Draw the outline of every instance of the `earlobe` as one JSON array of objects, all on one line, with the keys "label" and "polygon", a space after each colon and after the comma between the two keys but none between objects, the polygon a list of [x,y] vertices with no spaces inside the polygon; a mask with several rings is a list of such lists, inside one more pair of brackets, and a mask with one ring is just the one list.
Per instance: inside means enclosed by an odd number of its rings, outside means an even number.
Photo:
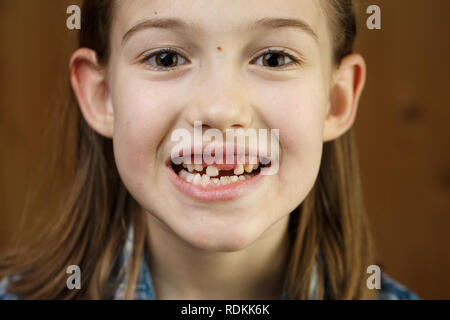
[{"label": "earlobe", "polygon": [[98,64],[96,52],[87,48],[81,48],[74,52],[71,58],[69,66],[70,68],[70,79],[73,90],[77,99],[80,110],[84,118],[91,128],[100,134],[108,138],[112,138],[113,134],[114,120],[114,115],[107,87],[104,69]]},{"label": "earlobe", "polygon": [[335,70],[334,80],[330,92],[329,107],[324,124],[323,138],[324,142],[330,141],[335,139],[347,132],[354,123],[361,94],[364,87],[366,76],[366,65],[362,56],[358,54],[350,54],[342,59],[339,69]]}]

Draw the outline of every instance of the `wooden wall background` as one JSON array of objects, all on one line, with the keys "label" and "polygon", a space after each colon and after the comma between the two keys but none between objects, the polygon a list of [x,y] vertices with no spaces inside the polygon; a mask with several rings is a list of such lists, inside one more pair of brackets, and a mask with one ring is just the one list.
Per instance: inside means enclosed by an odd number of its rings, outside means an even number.
[{"label": "wooden wall background", "polygon": [[[450,58],[449,22],[450,0],[369,0],[360,0],[360,16],[365,19],[365,8],[372,4],[380,5],[382,12],[382,30],[370,30],[361,27],[357,48],[366,58],[368,65],[368,82],[362,99],[356,124],[365,198],[373,228],[380,261],[384,270],[426,299],[450,299],[450,275],[450,159],[449,145],[450,97]],[[54,110],[60,103],[61,93],[65,90],[67,61],[75,42],[76,33],[65,28],[67,5],[80,4],[80,0],[0,0],[0,146],[2,150],[0,160],[0,250],[7,248],[19,225],[24,206],[28,198],[27,187],[37,185],[35,171],[39,162],[46,161],[49,145],[42,135]],[[31,216],[30,229],[35,221],[50,221],[54,213],[49,212],[45,217]],[[24,241],[33,241],[32,231],[22,236]]]},{"label": "wooden wall background", "polygon": [[450,299],[450,234],[448,230],[450,223],[450,152],[449,148],[450,98],[450,38],[448,34],[450,30],[450,0],[395,0],[367,1],[360,1],[362,15],[369,4],[378,4],[382,11],[382,29],[377,32],[362,28],[357,48],[368,60],[368,81],[361,103],[356,125],[366,203],[374,229],[379,255],[385,271],[406,284],[424,298],[435,298]]}]

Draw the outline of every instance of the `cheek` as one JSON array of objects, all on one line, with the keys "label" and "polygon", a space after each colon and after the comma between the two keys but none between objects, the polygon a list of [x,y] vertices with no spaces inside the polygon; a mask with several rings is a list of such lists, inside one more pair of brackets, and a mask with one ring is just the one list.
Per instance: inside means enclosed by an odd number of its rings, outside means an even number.
[{"label": "cheek", "polygon": [[299,82],[293,81],[289,84],[284,83],[280,85],[271,87],[260,91],[259,95],[262,108],[261,113],[268,124],[270,128],[274,128],[279,129],[282,152],[287,152],[291,153],[299,151],[299,149],[309,148],[323,144],[323,129],[327,100],[324,88],[320,80],[306,79]]},{"label": "cheek", "polygon": [[[171,102],[166,100],[172,96],[162,88],[151,86],[142,81],[133,81],[130,78],[129,81],[120,81],[112,88],[115,117],[114,130],[114,150],[117,166],[120,174],[126,184],[141,188],[143,173],[151,177],[156,174],[155,161],[158,157],[163,157],[158,152],[163,139],[165,137],[175,115],[170,112],[175,108],[170,108]],[[149,179],[146,183],[153,180]]]},{"label": "cheek", "polygon": [[[298,187],[293,189],[297,192],[301,189],[306,189],[313,185],[320,166],[323,142],[323,129],[327,100],[326,91],[320,77],[315,77],[291,82],[290,84],[284,83],[277,88],[273,87],[260,93],[262,98],[263,112],[270,128],[279,129],[280,147],[280,159],[279,178],[282,186]],[[294,181],[302,181],[297,186]]]}]

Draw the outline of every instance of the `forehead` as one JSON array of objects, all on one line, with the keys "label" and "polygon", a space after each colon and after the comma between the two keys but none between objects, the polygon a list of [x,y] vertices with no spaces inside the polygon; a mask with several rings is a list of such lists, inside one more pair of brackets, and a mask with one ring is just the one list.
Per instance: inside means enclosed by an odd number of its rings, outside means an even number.
[{"label": "forehead", "polygon": [[167,17],[180,19],[192,28],[183,31],[193,31],[199,36],[216,36],[220,34],[227,34],[244,35],[243,31],[250,31],[246,27],[259,20],[266,18],[283,18],[299,20],[305,22],[306,26],[311,28],[319,40],[326,38],[326,18],[319,0],[196,0],[117,0],[115,4],[113,25],[112,26],[113,38],[120,39],[132,28],[143,21],[153,18]]}]

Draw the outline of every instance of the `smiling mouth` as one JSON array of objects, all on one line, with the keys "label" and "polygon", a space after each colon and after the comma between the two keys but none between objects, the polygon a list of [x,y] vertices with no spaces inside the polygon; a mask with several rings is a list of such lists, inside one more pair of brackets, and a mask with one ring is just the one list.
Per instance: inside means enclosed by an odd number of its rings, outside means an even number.
[{"label": "smiling mouth", "polygon": [[261,171],[265,167],[269,167],[272,165],[270,158],[257,156],[254,152],[246,151],[246,154],[239,157],[235,157],[234,161],[226,162],[224,157],[220,162],[217,156],[211,161],[205,162],[205,157],[201,156],[201,164],[194,164],[195,154],[187,155],[172,159],[168,158],[166,164],[169,179],[178,190],[183,194],[198,201],[205,202],[228,201],[237,199],[249,194],[258,188],[265,179]]},{"label": "smiling mouth", "polygon": [[259,174],[262,167],[267,167],[271,165],[259,163],[253,164],[248,163],[236,164],[214,164],[208,165],[204,163],[200,164],[191,164],[192,162],[187,164],[183,163],[177,165],[171,162],[171,168],[180,178],[193,185],[201,187],[207,187],[222,186],[242,182],[251,179]]}]

